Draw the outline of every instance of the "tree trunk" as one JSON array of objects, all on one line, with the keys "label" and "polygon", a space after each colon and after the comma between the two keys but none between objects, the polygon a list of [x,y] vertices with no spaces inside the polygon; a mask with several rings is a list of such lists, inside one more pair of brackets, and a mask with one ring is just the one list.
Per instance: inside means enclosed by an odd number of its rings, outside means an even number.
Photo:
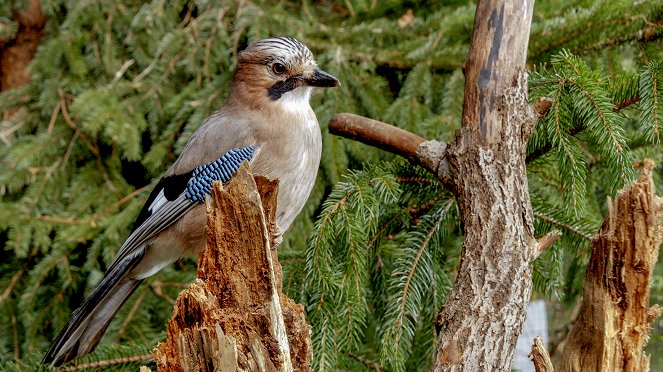
[{"label": "tree trunk", "polygon": [[155,360],[160,370],[175,371],[199,370],[204,371],[291,371],[310,370],[311,351],[310,342],[310,326],[305,322],[304,308],[281,293],[282,274],[276,251],[271,249],[270,228],[273,224],[276,206],[277,182],[260,177],[253,178],[244,166],[235,174],[225,191],[219,182],[214,184],[211,201],[208,205],[207,245],[199,254],[197,280],[179,295],[173,316],[169,322],[167,340],[157,346]]},{"label": "tree trunk", "polygon": [[46,22],[46,17],[41,10],[40,3],[38,0],[31,0],[23,4],[24,9],[18,9],[14,12],[13,19],[16,25],[16,33],[13,38],[6,40],[0,39],[0,91],[9,90],[24,85],[30,81],[27,70],[29,64],[33,58],[42,36],[42,31]]},{"label": "tree trunk", "polygon": [[535,115],[527,100],[528,85],[524,68],[533,6],[533,1],[478,1],[474,32],[465,70],[466,81],[462,128],[456,135],[456,140],[448,144],[446,153],[451,175],[450,179],[460,207],[464,236],[460,267],[452,291],[438,317],[438,324],[441,328],[434,370],[471,371],[510,371],[517,337],[520,333],[532,287],[531,261],[538,255],[538,245],[534,237],[533,218],[529,196],[525,160],[526,144],[535,122]]},{"label": "tree trunk", "polygon": [[608,215],[592,243],[592,253],[585,277],[583,299],[578,319],[570,334],[563,351],[558,371],[649,371],[649,358],[644,352],[650,324],[656,317],[661,315],[661,309],[657,307],[649,308],[649,289],[660,246],[663,239],[663,226],[660,219],[663,214],[663,199],[654,195],[655,189],[651,175],[652,164],[646,164],[640,179],[617,197],[617,201],[610,207]]},{"label": "tree trunk", "polygon": [[[535,123],[534,110],[542,117],[550,107],[550,99],[541,99],[533,108],[528,104],[526,75],[524,70],[533,1],[518,2],[506,1],[478,1],[473,37],[465,69],[466,81],[462,128],[457,132],[455,141],[448,143],[429,141],[386,124],[349,114],[337,114],[329,124],[330,133],[358,140],[409,158],[437,175],[444,185],[453,191],[459,203],[465,239],[457,279],[437,321],[441,329],[434,370],[471,371],[509,371],[531,293],[532,283],[531,262],[560,236],[552,232],[536,242],[534,235],[532,211],[528,192],[525,159],[526,144]],[[649,179],[634,185],[635,193],[621,196],[596,240],[585,284],[585,296],[581,316],[562,357],[564,370],[583,371],[614,370],[639,371],[648,369],[648,359],[643,353],[649,325],[663,310],[657,307],[648,308],[649,285],[661,237],[660,217],[663,212],[660,200],[653,197],[653,187]],[[540,341],[533,349],[537,371],[552,371],[552,364]]]}]

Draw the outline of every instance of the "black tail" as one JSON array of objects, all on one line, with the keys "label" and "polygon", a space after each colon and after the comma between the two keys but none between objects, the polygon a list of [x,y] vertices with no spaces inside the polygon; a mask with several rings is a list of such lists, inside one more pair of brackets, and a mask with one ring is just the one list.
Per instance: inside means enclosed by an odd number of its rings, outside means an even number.
[{"label": "black tail", "polygon": [[124,262],[117,265],[108,272],[100,284],[78,309],[73,312],[71,319],[58,336],[42,360],[42,364],[49,364],[53,366],[59,366],[69,361],[86,355],[94,350],[117,312],[139,285],[143,281],[126,277],[142,258],[142,252],[126,258]]}]

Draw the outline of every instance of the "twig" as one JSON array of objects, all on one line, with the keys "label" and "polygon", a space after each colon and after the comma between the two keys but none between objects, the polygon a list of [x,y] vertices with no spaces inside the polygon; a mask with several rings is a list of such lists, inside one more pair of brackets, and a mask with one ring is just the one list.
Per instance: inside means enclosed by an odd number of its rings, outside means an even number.
[{"label": "twig", "polygon": [[535,367],[536,372],[553,372],[554,370],[551,360],[540,336],[537,336],[534,340],[531,351],[529,355]]},{"label": "twig", "polygon": [[126,195],[116,202],[107,208],[100,214],[94,217],[94,221],[100,220],[105,218],[118,208],[132,199],[146,190],[147,190],[153,186],[150,184],[135,190],[130,193]]},{"label": "twig", "polygon": [[61,163],[61,168],[63,169],[65,168],[73,150],[74,145],[81,132],[80,129],[77,129],[71,139],[64,156]]},{"label": "twig", "polygon": [[0,305],[8,298],[17,282],[24,272],[24,269],[21,269],[15,273],[10,280],[8,287],[5,290],[0,297]]},{"label": "twig", "polygon": [[58,223],[72,225],[80,225],[89,224],[95,226],[94,220],[76,220],[72,218],[66,217],[66,218],[54,216],[44,215],[38,215],[34,218],[41,221]]},{"label": "twig", "polygon": [[541,213],[534,211],[533,213],[534,217],[535,217],[553,225],[562,228],[580,236],[588,240],[592,240],[593,236],[583,232],[576,228],[570,225],[563,223]]},{"label": "twig", "polygon": [[11,142],[9,141],[8,136],[12,134],[26,124],[26,121],[19,121],[18,123],[0,132],[0,140],[2,140],[6,145],[10,145]]},{"label": "twig", "polygon": [[153,358],[153,354],[144,354],[118,358],[114,359],[97,361],[96,362],[84,363],[74,366],[66,368],[61,369],[61,371],[66,372],[77,371],[86,369],[91,368],[99,368],[106,367],[118,364],[134,363],[136,362],[152,360]]},{"label": "twig", "polygon": [[123,197],[112,205],[105,209],[102,213],[98,214],[87,220],[77,220],[70,217],[61,217],[45,215],[37,215],[35,218],[42,221],[66,224],[71,225],[79,225],[88,224],[93,227],[97,227],[97,222],[106,218],[115,210],[147,189],[152,185],[147,185],[143,187],[135,190]]},{"label": "twig", "polygon": [[134,303],[127,316],[124,320],[117,335],[116,340],[119,340],[126,332],[126,328],[135,314],[140,305],[145,297],[147,292],[143,290],[139,296]]},{"label": "twig", "polygon": [[134,59],[129,59],[124,63],[118,71],[114,74],[114,78],[111,83],[111,84],[115,83],[121,79],[124,74],[128,69],[131,66],[135,63]]},{"label": "twig", "polygon": [[349,353],[349,356],[365,366],[374,370],[380,372],[382,371],[381,366],[379,362],[374,362],[360,355],[355,354],[353,353]]},{"label": "twig", "polygon": [[48,126],[47,133],[50,134],[54,128],[55,124],[61,108],[61,105],[58,103],[55,108],[53,112]]},{"label": "twig", "polygon": [[538,252],[535,252],[536,256],[532,258],[532,261],[538,257],[543,251],[549,247],[554,243],[561,237],[562,233],[557,230],[555,230],[548,233],[542,237],[537,241],[538,247]]},{"label": "twig", "polygon": [[[153,283],[150,287],[153,293],[167,301],[167,302],[173,306],[176,304],[176,301],[172,298],[164,294],[162,290],[162,287],[168,283],[166,283],[158,281]],[[186,286],[182,284],[182,288],[186,288]]]},{"label": "twig", "polygon": [[395,181],[398,183],[417,183],[428,184],[439,183],[439,180],[434,179],[430,179],[422,177],[397,177]]},{"label": "twig", "polygon": [[[66,104],[64,94],[62,90],[58,88],[59,102],[63,117],[68,125],[74,130],[78,130],[79,128],[77,124],[73,120],[69,114]],[[91,152],[96,156],[99,157],[100,155],[99,149],[92,145],[92,143],[84,132],[80,134],[81,140],[89,150]]]}]

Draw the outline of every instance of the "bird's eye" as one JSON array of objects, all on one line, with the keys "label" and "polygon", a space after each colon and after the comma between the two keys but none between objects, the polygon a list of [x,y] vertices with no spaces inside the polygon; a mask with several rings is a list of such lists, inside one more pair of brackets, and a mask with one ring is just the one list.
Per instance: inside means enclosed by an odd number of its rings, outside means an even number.
[{"label": "bird's eye", "polygon": [[283,74],[286,70],[285,66],[283,64],[279,63],[274,63],[272,66],[272,70],[274,74],[279,75]]}]

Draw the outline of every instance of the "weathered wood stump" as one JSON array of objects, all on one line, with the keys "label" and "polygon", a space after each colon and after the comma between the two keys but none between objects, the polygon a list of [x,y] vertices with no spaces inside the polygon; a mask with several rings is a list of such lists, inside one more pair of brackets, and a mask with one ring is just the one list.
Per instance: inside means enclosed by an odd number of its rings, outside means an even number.
[{"label": "weathered wood stump", "polygon": [[305,322],[304,308],[285,296],[281,291],[282,274],[276,251],[271,249],[271,228],[274,224],[278,181],[271,181],[259,176],[253,177],[243,165],[225,189],[219,182],[215,184],[208,204],[207,247],[199,253],[197,276],[198,280],[180,294],[168,327],[167,342],[157,345],[155,359],[159,371],[289,371],[310,370],[311,353],[310,326]]},{"label": "weathered wood stump", "polygon": [[656,196],[651,174],[653,163],[645,162],[642,176],[630,187],[620,193],[615,203],[610,205],[609,213],[592,244],[592,252],[586,274],[583,291],[583,300],[578,318],[563,351],[557,371],[649,371],[649,358],[644,352],[650,324],[662,312],[658,306],[649,307],[650,284],[663,236],[663,226],[660,219],[663,214],[663,199]]}]

